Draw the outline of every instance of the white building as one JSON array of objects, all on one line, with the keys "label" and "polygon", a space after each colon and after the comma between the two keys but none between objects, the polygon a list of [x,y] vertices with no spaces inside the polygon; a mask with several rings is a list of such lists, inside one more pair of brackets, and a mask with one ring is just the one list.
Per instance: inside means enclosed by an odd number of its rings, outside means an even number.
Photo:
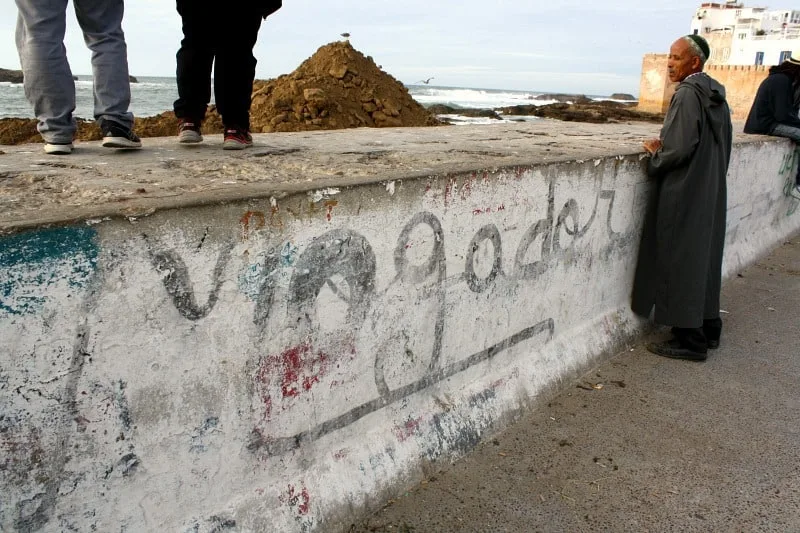
[{"label": "white building", "polygon": [[800,58],[800,10],[769,10],[765,7],[746,7],[741,3],[734,1],[729,1],[722,3],[703,3],[697,10],[692,20],[691,27],[692,33],[701,35],[707,39],[712,49],[710,64],[747,65],[776,65],[792,55]]}]

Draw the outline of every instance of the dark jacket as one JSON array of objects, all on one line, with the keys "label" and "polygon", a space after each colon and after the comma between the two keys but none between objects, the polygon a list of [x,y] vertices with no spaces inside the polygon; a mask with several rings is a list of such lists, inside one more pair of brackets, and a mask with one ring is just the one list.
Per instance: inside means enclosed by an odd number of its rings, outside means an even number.
[{"label": "dark jacket", "polygon": [[265,18],[275,12],[282,7],[282,0],[259,0],[259,3],[261,6],[262,17]]},{"label": "dark jacket", "polygon": [[655,306],[654,320],[660,324],[685,328],[701,327],[704,319],[718,318],[722,262],[726,228],[727,197],[726,178],[732,146],[732,123],[723,85],[702,73],[686,78],[678,87],[672,99],[661,133],[662,147],[649,159],[647,173],[656,180],[655,192],[646,216],[634,285],[632,310],[647,318]]},{"label": "dark jacket", "polygon": [[794,91],[791,78],[787,74],[778,72],[770,74],[761,84],[758,90],[744,128],[744,133],[759,134],[771,134],[776,125],[781,124],[800,128],[800,118],[798,118],[798,110],[794,102]]}]

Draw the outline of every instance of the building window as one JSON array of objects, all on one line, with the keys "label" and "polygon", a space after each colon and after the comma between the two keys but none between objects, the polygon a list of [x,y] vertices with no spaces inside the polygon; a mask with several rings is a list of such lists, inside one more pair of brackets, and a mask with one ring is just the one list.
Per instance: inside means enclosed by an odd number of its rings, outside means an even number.
[{"label": "building window", "polygon": [[764,52],[757,52],[756,55],[755,61],[755,65],[763,65],[764,56]]},{"label": "building window", "polygon": [[790,51],[781,51],[780,56],[779,63],[783,63],[783,62],[791,57],[792,52]]},{"label": "building window", "polygon": [[693,34],[696,35],[698,34],[698,29],[694,29]]}]

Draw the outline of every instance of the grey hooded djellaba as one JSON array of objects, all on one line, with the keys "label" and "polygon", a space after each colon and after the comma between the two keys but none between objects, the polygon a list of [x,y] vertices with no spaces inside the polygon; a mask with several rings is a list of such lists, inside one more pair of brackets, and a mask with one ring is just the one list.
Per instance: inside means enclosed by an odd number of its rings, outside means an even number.
[{"label": "grey hooded djellaba", "polygon": [[656,323],[681,328],[700,328],[705,320],[719,318],[722,261],[726,227],[727,195],[726,177],[732,146],[732,125],[724,87],[704,73],[697,73],[680,83],[671,101],[660,136],[663,145],[649,160],[647,170],[649,177],[656,178],[655,197],[648,207],[641,244],[632,297],[632,311],[647,318],[655,306],[654,319]]}]

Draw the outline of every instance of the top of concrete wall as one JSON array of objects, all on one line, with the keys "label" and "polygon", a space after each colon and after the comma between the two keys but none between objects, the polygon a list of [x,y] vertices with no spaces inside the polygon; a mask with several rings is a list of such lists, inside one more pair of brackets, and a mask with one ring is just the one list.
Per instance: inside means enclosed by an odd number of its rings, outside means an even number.
[{"label": "top of concrete wall", "polygon": [[107,150],[94,143],[80,143],[71,156],[46,156],[38,144],[2,148],[0,156],[0,234],[26,228],[110,216],[142,216],[164,209],[255,198],[276,197],[333,186],[340,187],[426,176],[641,153],[641,140],[659,135],[659,125],[641,123],[596,125],[596,124],[542,121],[531,123],[507,123],[487,126],[348,130],[328,132],[269,134],[255,135],[255,148],[239,153],[222,152],[220,136],[208,136],[204,144],[190,148],[177,145],[173,138],[144,139],[144,150],[130,152]]}]

